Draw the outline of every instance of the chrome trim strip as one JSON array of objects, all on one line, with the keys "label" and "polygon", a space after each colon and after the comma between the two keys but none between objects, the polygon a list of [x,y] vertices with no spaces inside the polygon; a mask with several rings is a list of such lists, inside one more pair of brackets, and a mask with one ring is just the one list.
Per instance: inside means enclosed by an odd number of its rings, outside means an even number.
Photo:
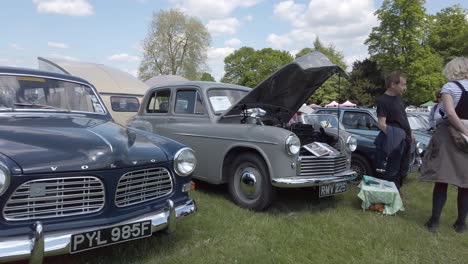
[{"label": "chrome trim strip", "polygon": [[[128,224],[150,220],[152,227],[152,233],[162,230],[169,227],[169,222],[176,219],[178,220],[191,215],[197,211],[197,207],[195,201],[191,199],[183,204],[173,208],[174,214],[166,208],[160,211],[144,215],[131,219],[110,225],[97,226],[90,228],[85,228],[44,234],[44,247],[43,256],[45,257],[65,254],[69,254],[71,243],[71,236],[75,234],[97,230],[119,225]],[[32,257],[33,246],[31,238],[26,233],[24,236],[7,238],[0,241],[0,262],[7,262],[27,259]],[[170,214],[176,216],[170,219],[169,218]],[[41,262],[30,262],[35,264]],[[34,235],[35,239],[38,235]]]},{"label": "chrome trim strip", "polygon": [[275,145],[279,145],[279,144],[275,142],[263,141],[250,140],[234,138],[223,137],[211,136],[201,135],[185,133],[175,133],[176,135],[187,136],[203,138],[214,139],[226,140],[239,141],[253,143],[257,143]]},{"label": "chrome trim strip", "polygon": [[338,174],[326,176],[318,177],[299,177],[279,178],[275,178],[271,180],[272,185],[276,187],[283,188],[291,188],[312,187],[317,186],[324,185],[337,182],[349,181],[353,180],[356,176],[356,172],[351,170],[347,170]]},{"label": "chrome trim strip", "polygon": [[100,138],[109,146],[112,153],[113,153],[113,147],[112,145],[106,138],[99,134],[89,129],[85,129],[88,131],[94,134]]}]

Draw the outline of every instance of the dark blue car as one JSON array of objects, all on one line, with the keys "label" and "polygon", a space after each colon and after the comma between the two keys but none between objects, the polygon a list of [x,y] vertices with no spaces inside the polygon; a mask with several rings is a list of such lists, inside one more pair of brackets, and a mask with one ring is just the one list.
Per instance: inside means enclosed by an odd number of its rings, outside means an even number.
[{"label": "dark blue car", "polygon": [[[376,169],[376,148],[374,144],[374,141],[380,131],[377,125],[377,117],[374,109],[349,107],[343,107],[341,108],[322,108],[318,109],[313,113],[324,114],[331,114],[338,115],[338,110],[340,113],[339,118],[346,130],[348,132],[354,135],[357,140],[357,149],[352,153],[351,168],[359,174],[356,181],[360,181],[363,175],[370,175],[374,176],[377,174]],[[413,128],[413,133],[416,139],[416,143],[412,149],[410,165],[410,171],[417,171],[421,162],[421,158],[424,152],[430,137],[427,133],[423,133]]]},{"label": "dark blue car", "polygon": [[81,78],[26,69],[0,67],[0,262],[30,259],[30,263],[41,263],[45,256],[74,253],[149,236],[159,230],[174,231],[176,220],[194,213],[197,207],[188,193],[192,188],[191,175],[196,165],[194,151],[175,141],[139,130],[122,127],[114,122],[94,87]]}]

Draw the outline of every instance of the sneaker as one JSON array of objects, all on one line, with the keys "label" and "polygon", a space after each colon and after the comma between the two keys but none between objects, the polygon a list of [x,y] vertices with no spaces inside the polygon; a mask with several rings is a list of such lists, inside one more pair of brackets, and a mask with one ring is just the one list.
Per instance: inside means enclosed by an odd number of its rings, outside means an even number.
[{"label": "sneaker", "polygon": [[453,227],[457,233],[464,233],[466,230],[466,224],[460,224],[456,222],[453,225]]},{"label": "sneaker", "polygon": [[428,220],[424,225],[428,231],[432,233],[436,233],[438,232],[439,224],[437,223],[435,223],[430,220]]}]

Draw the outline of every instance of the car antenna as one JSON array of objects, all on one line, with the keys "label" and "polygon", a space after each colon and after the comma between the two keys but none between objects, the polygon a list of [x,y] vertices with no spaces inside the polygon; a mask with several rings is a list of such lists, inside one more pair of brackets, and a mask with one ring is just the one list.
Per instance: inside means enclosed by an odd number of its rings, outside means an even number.
[{"label": "car antenna", "polygon": [[[338,141],[340,138],[340,105],[338,102],[338,118],[337,116],[338,122],[338,132],[337,130],[338,137]],[[338,74],[338,92],[340,98],[341,96],[341,74]]]}]

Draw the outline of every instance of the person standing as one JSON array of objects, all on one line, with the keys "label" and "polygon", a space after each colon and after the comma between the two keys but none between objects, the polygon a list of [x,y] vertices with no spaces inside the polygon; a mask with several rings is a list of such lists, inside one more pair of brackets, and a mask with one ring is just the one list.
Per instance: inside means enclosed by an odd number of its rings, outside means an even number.
[{"label": "person standing", "polygon": [[435,132],[432,137],[423,160],[423,164],[421,169],[422,175],[421,180],[431,182],[435,182],[433,191],[432,214],[428,221],[424,224],[429,232],[437,232],[438,230],[441,213],[447,199],[447,193],[448,183],[458,187],[457,205],[458,211],[458,216],[453,226],[456,232],[462,233],[466,231],[466,219],[468,211],[468,171],[465,166],[468,162],[468,151],[466,148],[466,143],[462,146],[458,146],[456,136],[463,138],[463,136],[468,136],[468,58],[458,57],[445,64],[444,74],[448,81],[442,88],[441,92],[443,105],[442,104],[443,121],[438,124]]},{"label": "person standing", "polygon": [[432,108],[430,112],[429,117],[430,130],[434,130],[436,127],[437,121],[441,119],[442,119],[441,110],[441,89],[438,89],[435,93],[436,102],[437,102]]},{"label": "person standing", "polygon": [[377,106],[378,126],[381,131],[374,142],[377,148],[377,154],[380,166],[384,171],[381,177],[386,180],[394,182],[397,188],[400,189],[403,181],[409,169],[410,157],[410,151],[412,139],[412,134],[405,109],[405,105],[402,99],[402,95],[406,89],[407,76],[401,72],[393,72],[385,79],[386,90],[384,94],[377,99]]}]

